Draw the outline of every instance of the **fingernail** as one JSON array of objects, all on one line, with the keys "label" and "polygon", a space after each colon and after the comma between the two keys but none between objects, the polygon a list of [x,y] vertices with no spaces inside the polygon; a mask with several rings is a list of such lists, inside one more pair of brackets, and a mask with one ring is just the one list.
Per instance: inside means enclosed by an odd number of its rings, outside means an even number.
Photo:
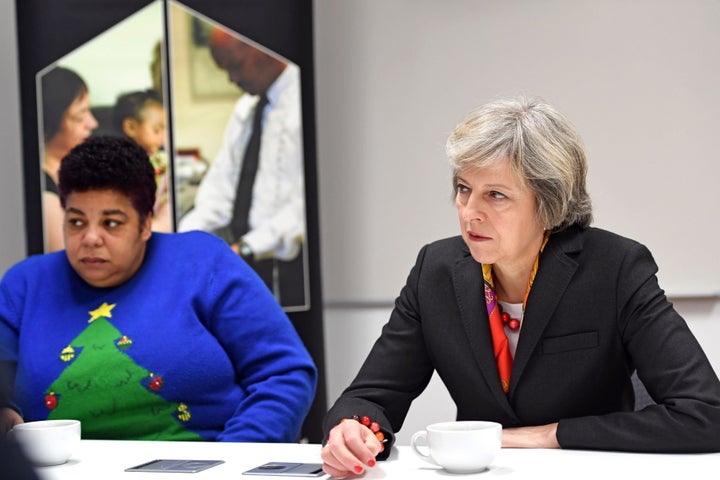
[{"label": "fingernail", "polygon": [[376,459],[372,459],[368,462],[368,466],[370,467],[374,467],[376,463],[375,460]]},{"label": "fingernail", "polygon": [[360,472],[361,474],[363,470],[362,466],[355,466],[354,469],[355,472],[359,474]]},{"label": "fingernail", "polygon": [[381,444],[380,452],[383,452],[385,448],[384,445]]}]

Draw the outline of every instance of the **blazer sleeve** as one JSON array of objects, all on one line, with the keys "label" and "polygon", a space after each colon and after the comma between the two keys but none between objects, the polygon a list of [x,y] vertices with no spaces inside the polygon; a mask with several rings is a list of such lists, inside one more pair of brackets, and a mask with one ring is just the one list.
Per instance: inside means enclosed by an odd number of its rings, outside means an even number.
[{"label": "blazer sleeve", "polygon": [[635,243],[627,251],[617,277],[617,315],[618,327],[625,349],[639,376],[656,404],[634,412],[620,412],[560,420],[557,433],[558,441],[563,448],[660,452],[689,452],[720,451],[720,436],[717,431],[720,424],[720,382],[705,354],[685,322],[668,301],[656,278],[657,267],[649,251],[642,245]]},{"label": "blazer sleeve", "polygon": [[394,440],[394,433],[401,428],[411,403],[428,385],[433,373],[433,365],[426,349],[417,296],[419,278],[421,277],[427,247],[424,247],[420,252],[405,285],[396,301],[388,323],[384,326],[380,335],[351,385],[345,390],[326,415],[323,427],[326,440],[329,431],[343,419],[366,415],[378,422],[387,440],[384,451],[377,458],[382,459],[387,458]]}]

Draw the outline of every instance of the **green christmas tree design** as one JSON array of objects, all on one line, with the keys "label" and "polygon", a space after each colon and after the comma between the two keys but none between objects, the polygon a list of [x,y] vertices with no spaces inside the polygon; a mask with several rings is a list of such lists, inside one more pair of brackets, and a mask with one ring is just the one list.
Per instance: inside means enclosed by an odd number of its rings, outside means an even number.
[{"label": "green christmas tree design", "polygon": [[121,334],[108,319],[112,317],[111,311],[116,305],[104,303],[97,309],[92,311],[88,326],[59,355],[59,360],[69,364],[52,384],[46,393],[45,404],[51,409],[48,419],[74,418],[82,421],[83,438],[109,438],[155,440],[203,440],[200,436],[184,427],[182,423],[190,419],[190,413],[185,405],[166,401],[157,392],[163,388],[163,377],[136,364],[126,352],[132,348],[132,340]]}]

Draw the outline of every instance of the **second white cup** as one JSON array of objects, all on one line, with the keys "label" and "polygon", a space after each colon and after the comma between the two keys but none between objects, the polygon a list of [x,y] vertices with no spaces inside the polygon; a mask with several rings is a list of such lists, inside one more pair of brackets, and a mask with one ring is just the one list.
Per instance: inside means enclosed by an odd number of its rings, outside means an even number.
[{"label": "second white cup", "polygon": [[411,445],[414,451],[425,460],[440,466],[450,473],[472,473],[486,470],[495,458],[501,447],[502,426],[498,423],[485,421],[456,421],[432,424],[414,434],[411,439]]}]

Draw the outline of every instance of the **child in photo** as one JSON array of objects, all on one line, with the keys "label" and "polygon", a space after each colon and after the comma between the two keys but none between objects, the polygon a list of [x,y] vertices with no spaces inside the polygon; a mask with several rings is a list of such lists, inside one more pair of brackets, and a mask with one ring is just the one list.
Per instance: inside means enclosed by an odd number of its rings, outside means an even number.
[{"label": "child in photo", "polygon": [[166,119],[162,96],[154,89],[126,93],[119,96],[114,107],[114,125],[117,130],[133,140],[145,149],[155,170],[156,180],[158,188],[153,221],[153,230],[160,231],[172,231],[171,224],[171,214],[168,200],[169,182],[167,154],[165,150],[166,138]]}]

